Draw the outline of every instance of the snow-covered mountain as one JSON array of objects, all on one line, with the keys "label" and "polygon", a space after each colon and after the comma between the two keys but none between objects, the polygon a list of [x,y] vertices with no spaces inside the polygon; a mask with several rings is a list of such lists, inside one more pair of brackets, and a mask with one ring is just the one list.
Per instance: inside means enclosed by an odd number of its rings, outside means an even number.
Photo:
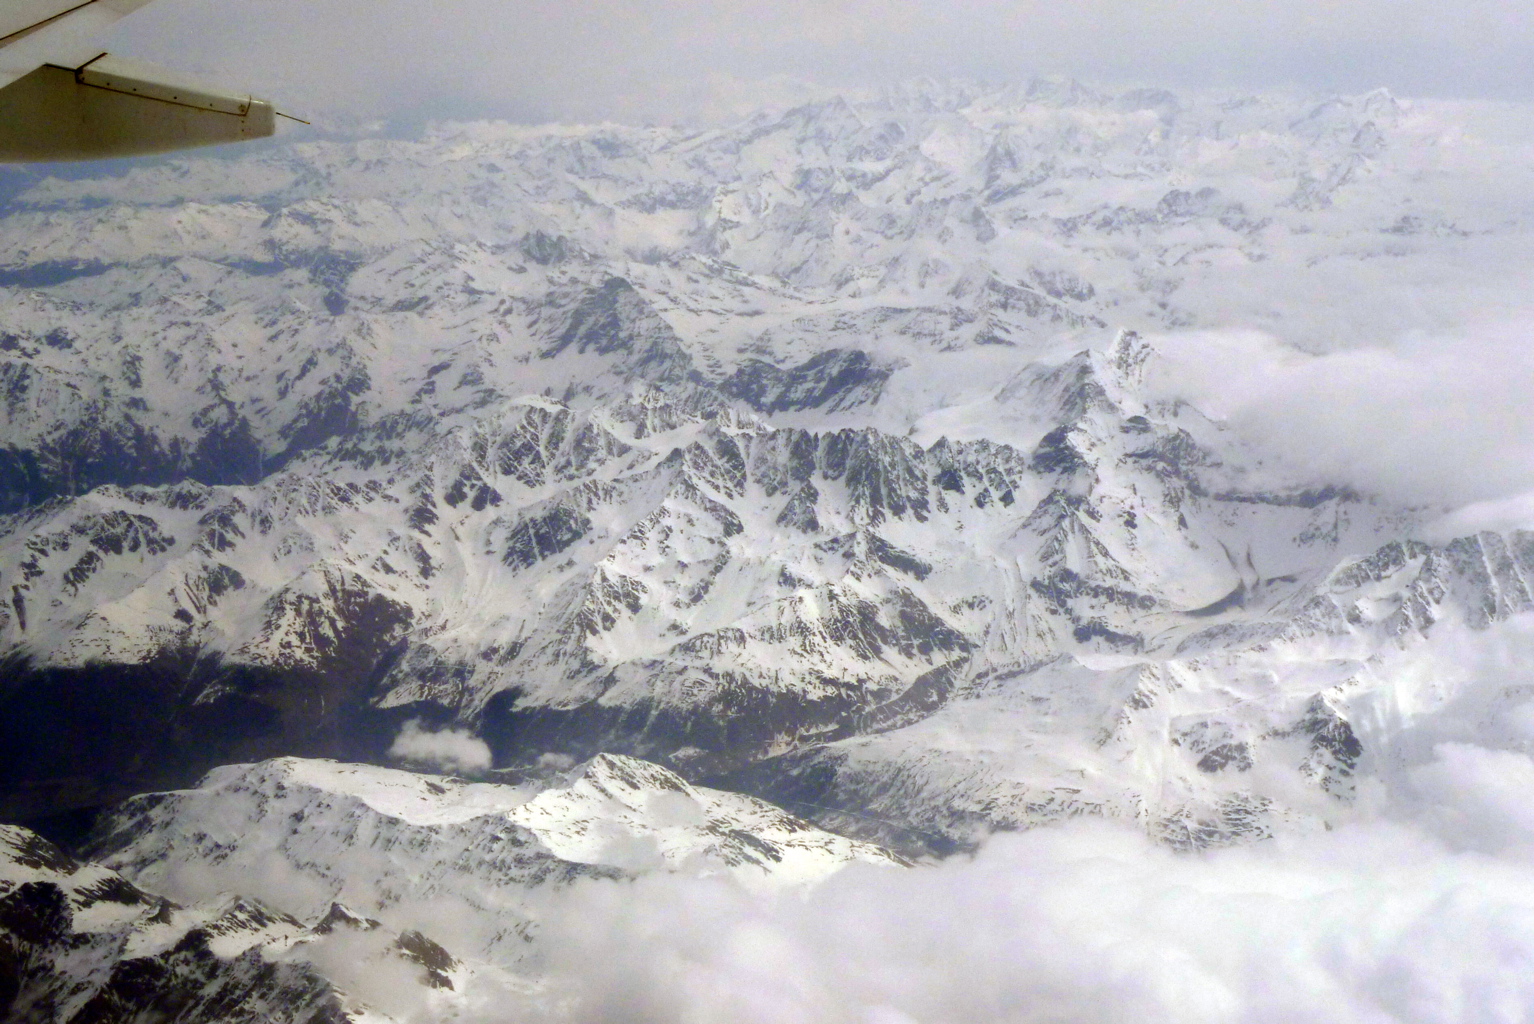
[{"label": "snow-covered mountain", "polygon": [[450,944],[456,954],[514,963],[537,932],[539,890],[586,878],[618,878],[654,870],[728,873],[753,886],[781,887],[812,882],[854,861],[894,866],[899,862],[878,848],[819,830],[753,797],[692,786],[664,768],[633,758],[604,754],[566,773],[516,787],[377,767],[288,758],[216,769],[194,789],[134,797],[100,820],[85,852],[148,889],[190,901],[237,888],[303,920],[319,920],[335,902],[401,931],[452,932]]},{"label": "snow-covered mountain", "polygon": [[[79,862],[24,827],[0,826],[0,956],[5,984],[0,986],[0,1012],[8,1022],[170,1020],[185,1022],[233,1022],[312,1021],[330,1024],[386,1024],[394,1018],[337,984],[333,974],[340,973],[366,996],[379,995],[387,1002],[424,1004],[465,979],[466,968],[420,932],[391,933],[335,904],[311,926],[255,901],[229,894],[186,907],[139,888],[119,874],[94,863]],[[332,972],[322,964],[352,957],[351,971]]]},{"label": "snow-covered mountain", "polygon": [[624,879],[656,869],[728,874],[757,889],[809,884],[854,861],[896,868],[900,862],[874,847],[822,831],[752,797],[694,787],[659,766],[620,756],[601,756],[573,770],[516,786],[295,758],[220,768],[191,790],[138,796],[100,820],[80,862],[25,828],[0,825],[0,1013],[9,1021],[346,1022],[380,1024],[409,1019],[456,1019],[491,993],[536,993],[539,912],[553,892],[581,878]]},{"label": "snow-covered mountain", "polygon": [[1351,481],[1280,475],[1217,420],[1153,387],[1156,331],[1237,324],[1320,346],[1454,319],[1527,272],[1529,165],[1474,109],[1372,95],[1316,101],[1052,89],[934,87],[821,103],[709,130],[454,125],[419,141],[322,142],[158,164],[114,178],[37,181],[0,219],[0,370],[5,398],[0,465],[0,769],[8,816],[38,816],[188,784],[213,765],[291,755],[381,763],[404,721],[474,731],[502,770],[607,752],[645,757],[689,780],[757,794],[830,827],[914,851],[951,849],[983,832],[1087,812],[1131,817],[1170,841],[1195,845],[1321,822],[1368,757],[1350,710],[1381,684],[1376,668],[1447,620],[1479,627],[1534,607],[1534,536],[1520,532],[1424,541],[1422,513],[1370,495]]}]

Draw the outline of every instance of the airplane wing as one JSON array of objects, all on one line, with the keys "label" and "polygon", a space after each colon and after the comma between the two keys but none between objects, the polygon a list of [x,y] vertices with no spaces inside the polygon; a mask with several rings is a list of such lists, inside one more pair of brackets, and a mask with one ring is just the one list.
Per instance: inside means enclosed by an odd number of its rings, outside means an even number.
[{"label": "airplane wing", "polygon": [[47,62],[76,67],[100,53],[93,41],[117,20],[145,5],[148,0],[0,0],[0,87],[7,85]]},{"label": "airplane wing", "polygon": [[275,131],[275,112],[270,103],[246,95],[203,85],[165,68],[101,53],[95,41],[110,24],[150,2],[143,0],[0,0],[0,161],[39,161],[93,159],[134,155],[269,136]]}]

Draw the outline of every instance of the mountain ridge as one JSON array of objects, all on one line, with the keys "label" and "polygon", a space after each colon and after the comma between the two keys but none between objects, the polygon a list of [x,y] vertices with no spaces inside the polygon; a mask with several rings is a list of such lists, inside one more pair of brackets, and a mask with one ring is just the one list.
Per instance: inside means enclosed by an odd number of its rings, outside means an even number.
[{"label": "mountain ridge", "polygon": [[[1524,240],[1520,181],[1492,143],[1452,166],[1440,159],[1457,126],[1432,102],[1097,92],[1058,84],[1036,89],[937,89],[816,103],[705,130],[444,125],[423,139],[307,143],[231,159],[175,161],[116,179],[40,181],[1,210],[0,654],[7,817],[39,817],[189,784],[216,764],[291,755],[382,763],[406,721],[475,731],[498,770],[612,752],[815,811],[812,816],[891,843],[880,822],[951,849],[982,833],[1080,813],[1123,815],[1179,842],[1222,842],[1322,820],[1310,798],[1344,801],[1359,758],[1347,682],[1450,621],[1483,629],[1529,609],[1527,532],[1420,540],[1432,512],[1264,463],[1223,423],[1165,392],[1156,333],[1242,324],[1300,341],[1395,328],[1377,267],[1448,273],[1413,299],[1450,316],[1465,269]],[[1307,795],[1290,805],[1247,784],[1267,760]],[[944,729],[989,739],[955,755]]]}]

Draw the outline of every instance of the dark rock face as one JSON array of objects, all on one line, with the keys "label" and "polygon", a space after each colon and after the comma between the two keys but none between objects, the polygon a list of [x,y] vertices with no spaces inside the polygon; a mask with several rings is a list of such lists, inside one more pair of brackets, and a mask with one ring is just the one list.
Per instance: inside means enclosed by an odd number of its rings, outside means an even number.
[{"label": "dark rock face", "polygon": [[664,679],[674,685],[705,685],[716,690],[718,695],[697,706],[678,706],[647,698],[615,705],[593,701],[564,709],[527,703],[515,688],[492,696],[480,718],[480,731],[499,764],[522,765],[532,752],[553,752],[584,759],[602,752],[623,753],[673,767],[688,777],[751,761],[782,738],[825,736],[866,703],[856,688],[832,679],[823,680],[825,692],[809,695],[799,693],[763,694],[746,679],[697,668],[690,673],[673,670]]},{"label": "dark rock face", "polygon": [[540,230],[528,234],[523,237],[518,246],[519,251],[529,259],[540,265],[552,265],[562,263],[573,255],[571,242],[563,236],[551,236]]},{"label": "dark rock face", "polygon": [[834,349],[819,354],[795,367],[783,369],[759,360],[749,360],[719,386],[721,391],[764,413],[818,409],[837,411],[876,401],[893,368],[876,366],[867,354],[859,350]]},{"label": "dark rock face", "polygon": [[821,525],[816,514],[816,504],[820,497],[819,492],[810,481],[805,481],[781,511],[776,520],[778,525],[791,526],[805,533],[820,533]]},{"label": "dark rock face", "polygon": [[1317,695],[1306,708],[1303,718],[1290,730],[1288,734],[1309,738],[1310,749],[1303,768],[1319,781],[1324,790],[1336,794],[1351,793],[1354,784],[1353,779],[1363,748],[1347,719],[1323,696]]},{"label": "dark rock face", "polygon": [[448,973],[458,965],[456,961],[442,946],[418,931],[408,930],[400,934],[395,944],[403,958],[422,967],[426,982],[430,987],[452,989],[454,985]]},{"label": "dark rock face", "polygon": [[207,937],[193,930],[173,950],[153,956],[117,960],[104,983],[70,1019],[71,1024],[102,1024],[124,1020],[149,1019],[182,1022],[243,1022],[289,1021],[306,1024],[344,1024],[351,1019],[328,982],[300,966],[265,962],[255,950],[228,961],[207,949]]},{"label": "dark rock face", "polygon": [[211,485],[254,483],[281,464],[281,456],[268,460],[251,434],[250,424],[243,417],[208,424],[197,443],[189,446],[176,437],[166,441],[130,419],[97,426],[79,426],[37,448],[0,447],[0,514],[17,511],[55,497],[82,494],[102,485],[161,485],[193,480]]},{"label": "dark rock face", "polygon": [[1242,771],[1249,771],[1254,763],[1248,745],[1237,742],[1217,745],[1204,754],[1197,763],[1198,769],[1211,775],[1227,769]]},{"label": "dark rock face", "polygon": [[882,784],[862,777],[848,766],[845,752],[835,746],[804,749],[764,759],[707,777],[706,784],[746,793],[779,805],[827,829],[868,841],[908,858],[943,857],[975,850],[975,842],[962,838],[973,824],[985,829],[984,821],[970,821],[965,813],[954,810],[945,814],[942,825],[900,818],[907,817],[873,810],[880,804],[873,791]]},{"label": "dark rock face", "polygon": [[1213,808],[1212,813],[1182,816],[1162,822],[1156,831],[1157,838],[1177,849],[1193,850],[1264,838],[1270,835],[1264,823],[1269,801],[1262,798],[1237,794],[1223,799]]},{"label": "dark rock face", "polygon": [[619,356],[629,372],[654,382],[681,382],[691,374],[692,362],[671,327],[627,281],[621,278],[610,277],[599,286],[584,294],[569,313],[566,325],[541,354],[544,359],[552,359],[567,351],[605,356]]},{"label": "dark rock face", "polygon": [[[167,406],[151,406],[139,378],[141,358],[130,350],[114,374],[86,363],[68,373],[27,360],[0,360],[0,397],[18,426],[0,447],[0,514],[21,510],[55,497],[80,495],[100,486],[161,486],[190,480],[210,485],[254,484],[288,464],[294,458],[356,428],[356,402],[371,386],[367,373],[347,350],[326,354],[332,371],[325,375],[313,356],[277,388],[281,399],[298,380],[304,393],[274,410],[257,395],[241,402],[227,397],[217,377],[193,395],[165,395]],[[174,407],[177,400],[196,403],[190,408]],[[13,347],[21,349],[31,342],[17,340]]]},{"label": "dark rock face", "polygon": [[546,513],[519,521],[511,532],[502,561],[508,566],[519,568],[529,568],[539,561],[564,551],[591,530],[591,520],[581,513],[561,506],[557,506]]},{"label": "dark rock face", "polygon": [[1071,444],[1069,427],[1059,427],[1049,433],[1041,440],[1032,457],[1032,467],[1036,472],[1050,474],[1068,474],[1086,467],[1087,463]]}]

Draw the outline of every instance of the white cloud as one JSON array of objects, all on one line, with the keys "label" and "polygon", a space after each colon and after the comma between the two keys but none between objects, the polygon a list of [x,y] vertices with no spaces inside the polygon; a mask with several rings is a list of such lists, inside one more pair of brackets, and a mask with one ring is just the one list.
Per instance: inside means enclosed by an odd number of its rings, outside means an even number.
[{"label": "white cloud", "polygon": [[755,898],[721,883],[655,875],[631,884],[593,883],[576,888],[547,920],[542,948],[553,969],[554,990],[573,1020],[759,1024],[897,1022],[1104,1022],[1158,1020],[1185,1022],[1447,1022],[1523,1020],[1534,1007],[1534,884],[1526,865],[1455,851],[1410,828],[1382,823],[1352,826],[1305,840],[1188,856],[1156,847],[1126,825],[1080,823],[994,839],[974,857],[907,871],[849,869],[803,897]]},{"label": "white cloud", "polygon": [[431,731],[422,728],[418,720],[411,719],[404,724],[389,750],[389,756],[415,766],[432,767],[448,772],[483,771],[491,768],[491,754],[487,744],[467,731],[450,729]]},{"label": "white cloud", "polygon": [[1192,332],[1156,337],[1153,344],[1168,357],[1158,368],[1155,385],[1165,397],[1179,396],[1230,424],[1261,453],[1277,461],[1292,478],[1355,485],[1402,501],[1455,507],[1489,501],[1465,523],[1509,522],[1526,504],[1504,500],[1534,489],[1534,404],[1529,401],[1529,382],[1534,380],[1534,324],[1524,321],[1477,327],[1452,336],[1411,335],[1391,345],[1369,345],[1317,355],[1301,352],[1264,333],[1232,331]]},{"label": "white cloud", "polygon": [[1492,750],[1466,743],[1448,743],[1437,746],[1435,760],[1412,771],[1410,778],[1420,800],[1430,809],[1433,822],[1443,834],[1491,851],[1511,850],[1534,855],[1534,802],[1529,799],[1534,790],[1534,763],[1527,755],[1510,750]]}]

